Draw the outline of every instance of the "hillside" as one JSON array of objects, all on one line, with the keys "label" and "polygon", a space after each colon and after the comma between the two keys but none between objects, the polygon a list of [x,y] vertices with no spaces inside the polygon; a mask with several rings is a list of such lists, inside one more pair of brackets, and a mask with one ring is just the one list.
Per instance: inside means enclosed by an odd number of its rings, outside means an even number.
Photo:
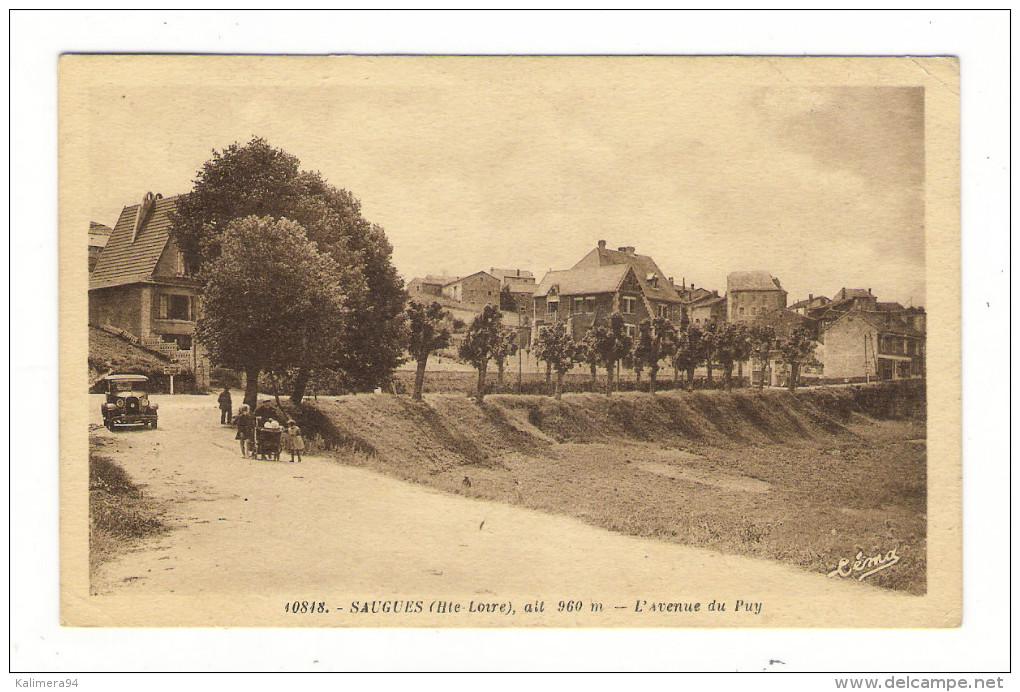
[{"label": "hillside", "polygon": [[923,402],[923,382],[899,386],[839,387],[798,392],[737,390],[666,394],[566,395],[560,403],[547,397],[494,395],[481,408],[462,395],[433,395],[420,404],[402,396],[366,395],[325,399],[294,412],[316,446],[332,448],[338,459],[446,491],[573,516],[611,530],[793,563],[814,571],[828,571],[859,548],[868,556],[895,547],[906,557],[897,568],[868,577],[872,583],[922,594],[925,587],[925,429],[916,402]]},{"label": "hillside", "polygon": [[89,351],[88,362],[90,383],[110,372],[126,372],[150,375],[162,374],[164,366],[168,365],[170,360],[161,355],[140,347],[122,338],[93,326],[89,326]]}]

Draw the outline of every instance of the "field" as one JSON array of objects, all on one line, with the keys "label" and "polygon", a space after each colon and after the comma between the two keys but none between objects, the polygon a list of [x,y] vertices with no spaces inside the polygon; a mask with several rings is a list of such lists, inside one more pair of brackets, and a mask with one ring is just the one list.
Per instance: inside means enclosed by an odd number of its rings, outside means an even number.
[{"label": "field", "polygon": [[327,448],[343,463],[365,467],[448,492],[572,516],[609,530],[794,564],[815,572],[830,573],[843,558],[884,554],[895,547],[901,562],[866,579],[873,584],[917,594],[925,592],[926,548],[926,467],[923,382],[898,386],[838,387],[789,392],[745,390],[658,394],[566,394],[561,402],[538,396],[492,395],[479,407],[464,395],[430,395],[423,403],[389,395],[323,398],[295,413],[317,449]]}]

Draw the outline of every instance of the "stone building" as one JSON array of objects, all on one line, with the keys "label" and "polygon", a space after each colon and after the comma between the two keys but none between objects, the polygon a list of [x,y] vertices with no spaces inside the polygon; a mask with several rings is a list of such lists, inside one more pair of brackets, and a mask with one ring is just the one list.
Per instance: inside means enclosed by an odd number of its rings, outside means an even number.
[{"label": "stone building", "polygon": [[726,309],[728,322],[740,324],[750,324],[759,316],[771,311],[787,308],[787,293],[782,287],[779,280],[766,271],[737,271],[729,274],[727,280]]}]

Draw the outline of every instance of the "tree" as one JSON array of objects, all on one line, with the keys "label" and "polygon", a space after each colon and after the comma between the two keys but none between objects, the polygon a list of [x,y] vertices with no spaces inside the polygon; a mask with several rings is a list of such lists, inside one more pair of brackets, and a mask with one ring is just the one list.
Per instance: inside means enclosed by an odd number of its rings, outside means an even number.
[{"label": "tree", "polygon": [[626,334],[626,324],[622,316],[618,313],[613,313],[605,323],[593,328],[592,344],[598,361],[607,370],[607,396],[611,395],[613,389],[614,371],[617,367],[618,361],[623,358],[629,353],[632,339]]},{"label": "tree", "polygon": [[597,370],[599,363],[598,351],[596,346],[597,340],[597,328],[593,324],[585,333],[582,339],[575,344],[576,350],[576,357],[578,361],[587,365],[590,371],[592,387],[594,393],[597,380]]},{"label": "tree", "polygon": [[778,341],[779,359],[790,366],[788,386],[791,393],[795,392],[802,365],[812,361],[816,346],[809,332],[801,327],[792,332],[789,338]]},{"label": "tree", "polygon": [[[224,235],[231,222],[253,215],[294,221],[304,228],[307,238],[316,243],[319,251],[330,255],[339,267],[360,277],[363,289],[347,293],[348,320],[353,327],[345,332],[345,340],[332,340],[335,347],[329,360],[319,366],[338,371],[345,386],[353,391],[370,390],[387,379],[400,361],[402,350],[403,312],[406,298],[402,282],[391,262],[392,249],[382,229],[362,218],[360,203],[350,192],[328,185],[318,173],[299,170],[299,159],[282,150],[273,148],[266,140],[254,136],[246,145],[234,144],[214,153],[196,174],[192,191],[181,198],[171,216],[173,237],[181,249],[188,272],[200,273],[205,265],[216,260],[222,252]],[[293,379],[292,401],[300,403],[313,370],[302,365]]]},{"label": "tree", "polygon": [[649,371],[649,393],[654,394],[656,390],[656,382],[657,374],[660,368],[660,361],[675,351],[677,337],[675,327],[666,319],[660,317],[653,320],[644,320],[639,326],[632,353],[636,368],[640,365],[646,366]]},{"label": "tree", "polygon": [[502,314],[499,309],[491,305],[486,305],[482,313],[474,318],[458,350],[460,358],[472,364],[478,372],[477,389],[476,399],[480,405],[483,401],[485,392],[486,376],[488,362],[497,348],[503,333],[501,321]]},{"label": "tree", "polygon": [[715,341],[714,345],[715,357],[722,366],[724,374],[724,381],[726,389],[732,389],[732,374],[734,363],[745,361],[749,356],[750,348],[747,329],[744,325],[727,323],[719,327],[715,333]]},{"label": "tree", "polygon": [[515,330],[503,327],[501,331],[500,339],[497,342],[493,351],[492,357],[498,367],[497,383],[499,387],[503,386],[505,366],[508,359],[517,353],[519,349],[518,336]]},{"label": "tree", "polygon": [[408,351],[417,364],[413,396],[414,401],[422,399],[427,360],[432,353],[449,346],[451,337],[450,330],[443,325],[448,315],[438,302],[434,302],[427,306],[417,301],[411,301],[405,311],[407,321]]},{"label": "tree", "polygon": [[714,387],[713,372],[713,367],[716,356],[716,351],[719,339],[719,334],[723,327],[719,322],[713,320],[707,323],[702,333],[701,353],[702,359],[706,366],[707,383],[709,387]]},{"label": "tree", "polygon": [[758,386],[760,390],[764,388],[766,375],[776,343],[775,330],[769,325],[756,324],[751,327],[748,334],[749,340],[749,355],[760,364],[760,374]]},{"label": "tree", "polygon": [[556,382],[554,395],[557,400],[561,399],[563,377],[573,366],[577,359],[576,344],[562,323],[558,323],[549,327],[543,328],[538,335],[536,346],[543,354],[543,359],[550,364],[556,375]]},{"label": "tree", "polygon": [[204,309],[196,327],[196,337],[207,349],[212,360],[226,367],[243,370],[247,377],[244,402],[254,408],[257,399],[259,375],[264,371],[278,373],[289,367],[314,367],[327,358],[349,326],[345,287],[351,283],[352,277],[342,271],[331,257],[320,252],[301,227],[293,221],[249,217],[229,224],[220,240],[221,247],[218,257],[206,264],[200,277],[204,280]]},{"label": "tree", "polygon": [[695,368],[704,361],[705,347],[704,334],[698,327],[688,324],[687,328],[682,330],[678,333],[677,338],[671,358],[675,374],[683,370],[686,374],[688,391],[693,391]]}]

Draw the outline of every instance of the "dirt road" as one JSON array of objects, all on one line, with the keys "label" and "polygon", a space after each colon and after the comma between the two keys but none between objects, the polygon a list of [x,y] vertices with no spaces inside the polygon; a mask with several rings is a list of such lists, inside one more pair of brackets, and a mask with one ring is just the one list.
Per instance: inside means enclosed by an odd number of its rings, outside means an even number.
[{"label": "dirt road", "polygon": [[[104,449],[150,496],[165,504],[176,528],[105,564],[94,587],[96,605],[136,595],[148,598],[154,613],[171,598],[257,595],[330,600],[339,604],[396,597],[435,598],[471,600],[545,599],[550,610],[560,598],[599,599],[607,610],[582,622],[591,625],[622,623],[626,615],[631,626],[710,624],[717,626],[799,624],[830,616],[830,625],[894,626],[896,621],[881,614],[922,607],[921,599],[768,562],[616,534],[567,518],[438,492],[321,457],[306,457],[303,463],[267,462],[241,458],[232,428],[221,426],[214,396],[162,396],[158,431],[97,432],[116,440]],[[634,614],[638,599],[708,602],[713,599],[765,604],[760,612],[694,613],[684,617]],[[571,625],[554,612],[534,617],[534,624]],[[510,623],[492,618],[455,621],[459,626]],[[351,616],[314,624],[353,625],[368,624]],[[98,423],[98,400],[90,406]],[[146,622],[140,614],[131,622]]]}]

